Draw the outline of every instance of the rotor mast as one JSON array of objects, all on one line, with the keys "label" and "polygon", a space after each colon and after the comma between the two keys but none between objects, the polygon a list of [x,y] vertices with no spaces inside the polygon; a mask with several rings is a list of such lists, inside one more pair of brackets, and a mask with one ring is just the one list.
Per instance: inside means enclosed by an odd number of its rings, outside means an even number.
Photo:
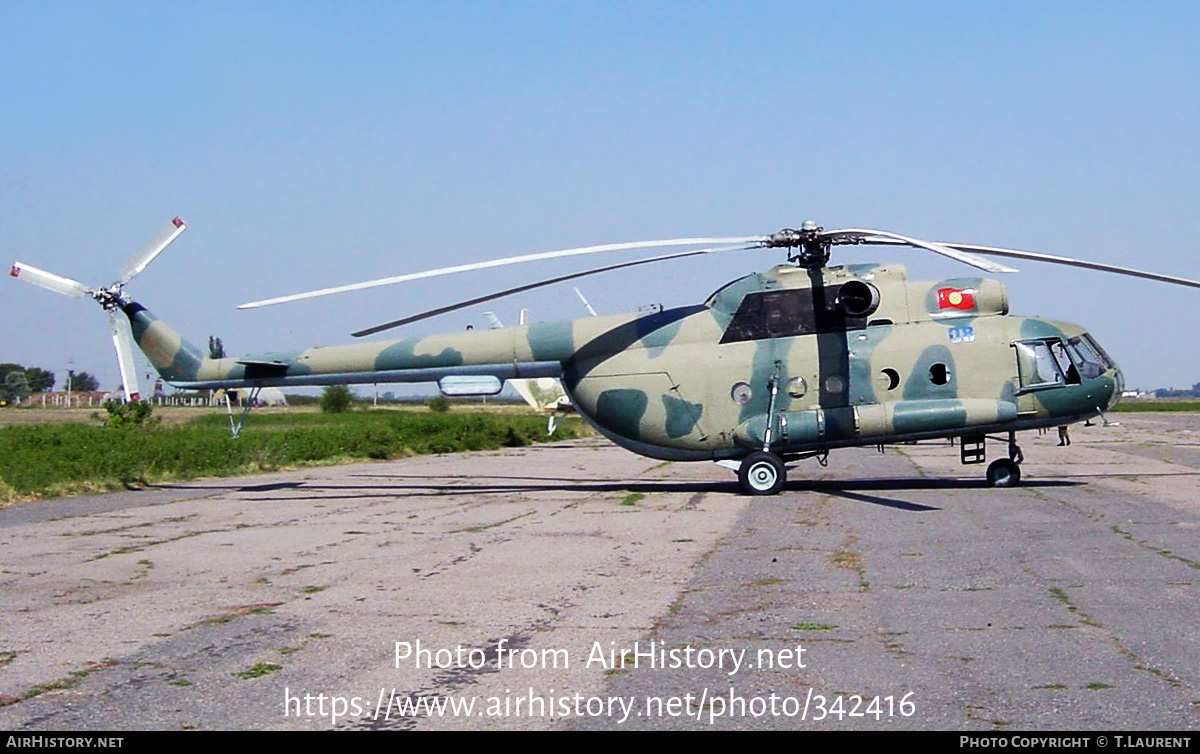
[{"label": "rotor mast", "polygon": [[810,269],[818,269],[827,265],[830,259],[830,250],[834,240],[824,233],[824,227],[818,226],[814,220],[806,220],[799,230],[787,228],[767,237],[762,246],[768,248],[776,248],[799,249],[797,253],[788,252],[788,261]]}]

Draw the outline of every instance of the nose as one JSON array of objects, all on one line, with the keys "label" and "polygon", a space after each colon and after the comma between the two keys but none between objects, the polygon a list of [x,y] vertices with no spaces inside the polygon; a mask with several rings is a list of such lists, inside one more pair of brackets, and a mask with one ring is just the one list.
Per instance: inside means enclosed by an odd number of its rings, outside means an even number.
[{"label": "nose", "polygon": [[1111,410],[1120,402],[1124,391],[1125,381],[1121,369],[1114,365],[1112,372],[1113,386],[1112,394],[1109,399],[1106,406],[1106,410]]}]

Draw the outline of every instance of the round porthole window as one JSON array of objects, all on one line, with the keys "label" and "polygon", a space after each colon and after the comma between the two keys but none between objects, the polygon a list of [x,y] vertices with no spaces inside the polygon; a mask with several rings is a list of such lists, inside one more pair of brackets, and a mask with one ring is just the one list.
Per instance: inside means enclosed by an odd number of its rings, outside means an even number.
[{"label": "round porthole window", "polygon": [[895,390],[898,386],[900,381],[900,377],[897,371],[891,368],[885,368],[878,374],[878,383],[881,388],[888,391]]},{"label": "round porthole window", "polygon": [[743,405],[749,402],[753,396],[753,390],[747,383],[741,382],[737,382],[733,387],[731,391],[731,398],[737,405]]},{"label": "round porthole window", "polygon": [[786,391],[790,397],[797,399],[803,397],[807,391],[807,385],[805,379],[801,375],[790,379],[786,386]]},{"label": "round porthole window", "polygon": [[842,392],[845,386],[844,381],[839,375],[834,375],[827,378],[825,382],[825,391],[831,394],[838,394]]},{"label": "round porthole window", "polygon": [[946,364],[942,363],[934,363],[929,370],[929,379],[932,384],[940,386],[946,384],[950,381],[951,375],[950,371]]}]

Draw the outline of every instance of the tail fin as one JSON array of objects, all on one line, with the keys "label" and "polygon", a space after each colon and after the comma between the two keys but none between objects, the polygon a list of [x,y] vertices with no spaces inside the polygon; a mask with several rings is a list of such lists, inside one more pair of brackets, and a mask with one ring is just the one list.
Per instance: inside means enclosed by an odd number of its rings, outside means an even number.
[{"label": "tail fin", "polygon": [[121,307],[130,320],[134,340],[164,380],[171,381],[194,381],[198,379],[201,365],[205,358],[201,351],[186,341],[175,331],[137,302],[131,302]]}]

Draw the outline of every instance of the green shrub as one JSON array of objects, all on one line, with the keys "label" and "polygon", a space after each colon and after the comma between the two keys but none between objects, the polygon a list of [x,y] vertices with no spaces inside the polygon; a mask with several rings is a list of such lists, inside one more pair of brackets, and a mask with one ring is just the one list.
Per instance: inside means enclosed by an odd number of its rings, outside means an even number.
[{"label": "green shrub", "polygon": [[449,411],[451,406],[449,401],[444,395],[439,395],[429,401],[428,408],[435,413],[445,413]]},{"label": "green shrub", "polygon": [[102,405],[108,414],[103,418],[105,427],[114,428],[127,428],[138,427],[148,424],[153,424],[150,420],[153,409],[150,403],[138,401],[124,403],[114,400],[109,400]]},{"label": "green shrub", "polygon": [[328,413],[342,413],[349,410],[353,401],[353,397],[349,388],[344,385],[332,385],[324,388],[320,400],[321,411]]}]

